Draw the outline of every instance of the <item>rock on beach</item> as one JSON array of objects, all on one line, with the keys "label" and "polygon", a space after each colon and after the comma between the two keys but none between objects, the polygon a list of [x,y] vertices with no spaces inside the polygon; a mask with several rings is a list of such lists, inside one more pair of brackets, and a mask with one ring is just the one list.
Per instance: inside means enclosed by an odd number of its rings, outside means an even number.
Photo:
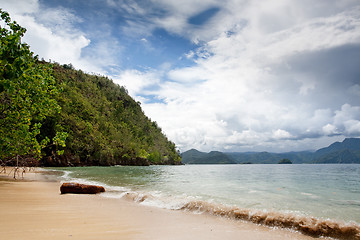
[{"label": "rock on beach", "polygon": [[90,185],[75,183],[63,183],[60,188],[61,194],[71,193],[78,194],[95,194],[103,192],[105,192],[105,188],[101,186],[94,185]]}]

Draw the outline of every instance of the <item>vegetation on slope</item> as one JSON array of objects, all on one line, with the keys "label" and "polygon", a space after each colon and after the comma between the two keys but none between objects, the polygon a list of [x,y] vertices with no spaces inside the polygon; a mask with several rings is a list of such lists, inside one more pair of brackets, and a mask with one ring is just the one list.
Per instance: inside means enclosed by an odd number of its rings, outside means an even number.
[{"label": "vegetation on slope", "polygon": [[8,13],[0,10],[1,19],[4,23],[0,29],[1,36],[0,49],[0,164],[18,164],[18,159],[22,160],[21,165],[30,165],[40,159],[42,165],[53,166],[106,165],[113,165],[118,164],[129,165],[170,164],[180,164],[181,160],[174,143],[170,142],[161,131],[157,124],[145,116],[139,104],[132,99],[124,88],[115,84],[108,78],[84,73],[80,70],[74,70],[71,65],[50,64],[37,59],[29,49],[28,45],[20,42],[26,30],[11,20]]},{"label": "vegetation on slope", "polygon": [[58,102],[61,107],[62,111],[45,122],[43,131],[47,134],[54,134],[54,126],[59,125],[68,133],[64,155],[58,156],[52,154],[53,150],[49,148],[45,149],[47,157],[43,159],[43,163],[47,165],[136,165],[163,164],[180,164],[181,160],[174,144],[166,138],[157,124],[145,116],[138,102],[131,98],[124,87],[119,86],[106,77],[86,74],[79,70],[75,70],[69,65],[61,66],[55,63],[53,75],[62,89],[62,93],[58,98]]}]

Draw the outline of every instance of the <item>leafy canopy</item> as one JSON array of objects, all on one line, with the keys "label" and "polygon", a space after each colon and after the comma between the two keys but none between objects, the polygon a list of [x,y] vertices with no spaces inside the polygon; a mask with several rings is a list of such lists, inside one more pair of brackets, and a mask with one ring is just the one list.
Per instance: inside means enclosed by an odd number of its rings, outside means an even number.
[{"label": "leafy canopy", "polygon": [[[0,160],[9,160],[15,157],[20,156],[33,159],[39,159],[41,155],[41,149],[50,143],[50,139],[46,137],[39,139],[41,123],[45,118],[60,111],[60,107],[56,100],[59,90],[56,86],[54,77],[49,66],[38,62],[37,56],[34,57],[27,44],[21,43],[21,39],[27,30],[14,21],[12,21],[8,13],[0,9],[1,18],[0,31],[1,38],[0,41],[0,137]],[[64,146],[67,134],[63,132],[59,131],[53,139],[53,144]]]}]

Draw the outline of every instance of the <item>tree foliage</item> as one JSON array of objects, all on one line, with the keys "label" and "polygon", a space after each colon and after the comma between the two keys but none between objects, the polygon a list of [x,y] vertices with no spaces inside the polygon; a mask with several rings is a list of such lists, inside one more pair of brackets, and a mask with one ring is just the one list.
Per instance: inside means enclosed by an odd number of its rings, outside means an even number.
[{"label": "tree foliage", "polygon": [[[60,111],[60,107],[57,103],[56,98],[59,92],[51,72],[51,68],[47,65],[39,64],[37,59],[30,50],[28,45],[20,42],[26,30],[14,21],[12,21],[8,13],[0,9],[1,19],[0,33],[1,37],[0,42],[0,141],[0,160],[5,161],[9,161],[16,158],[37,160],[41,157],[41,149],[50,144],[50,139],[48,136],[40,137],[41,122],[45,120],[48,116],[52,115]],[[65,144],[66,133],[59,131],[53,136],[53,144],[57,144],[61,146]]]}]

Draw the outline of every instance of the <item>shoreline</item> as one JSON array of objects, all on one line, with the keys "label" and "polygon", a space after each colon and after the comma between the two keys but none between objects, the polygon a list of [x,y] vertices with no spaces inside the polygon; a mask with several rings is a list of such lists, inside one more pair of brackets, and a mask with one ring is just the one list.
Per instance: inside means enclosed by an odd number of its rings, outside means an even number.
[{"label": "shoreline", "polygon": [[209,214],[196,214],[185,211],[175,211],[142,205],[125,199],[114,199],[102,197],[101,194],[95,195],[78,195],[70,194],[60,195],[60,182],[53,176],[39,172],[26,172],[24,179],[14,180],[6,174],[0,174],[0,210],[3,219],[0,225],[0,231],[4,239],[71,239],[167,239],[245,239],[291,239],[304,240],[317,239],[288,229],[266,227],[248,222],[213,216]]}]

